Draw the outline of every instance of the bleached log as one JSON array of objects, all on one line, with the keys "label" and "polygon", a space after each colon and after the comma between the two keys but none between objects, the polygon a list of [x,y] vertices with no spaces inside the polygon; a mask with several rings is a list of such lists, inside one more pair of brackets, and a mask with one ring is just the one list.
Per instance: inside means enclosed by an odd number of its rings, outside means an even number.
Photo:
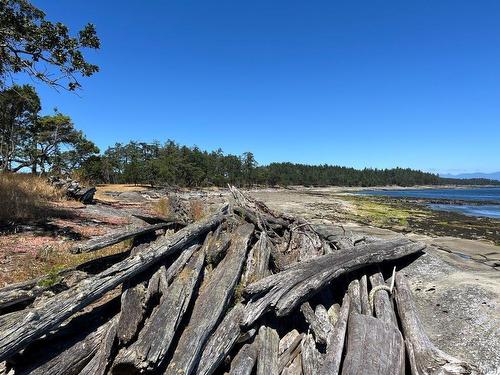
[{"label": "bleached log", "polygon": [[270,275],[269,268],[269,261],[271,249],[272,244],[271,244],[266,232],[261,232],[260,238],[250,250],[247,259],[245,272],[242,278],[243,286],[253,282],[257,281],[266,276]]},{"label": "bleached log", "polygon": [[371,307],[369,303],[368,286],[367,276],[363,275],[360,279],[359,282],[360,294],[361,312],[362,314],[372,316],[372,314]]},{"label": "bleached log", "polygon": [[231,245],[225,257],[211,274],[208,281],[202,285],[199,295],[194,305],[190,321],[182,334],[172,359],[166,370],[166,374],[176,375],[181,373],[190,374],[198,363],[204,346],[219,320],[226,309],[241,275],[249,241],[254,229],[253,224],[245,224],[238,227],[232,236]]},{"label": "bleached log", "polygon": [[[378,318],[387,323],[391,323],[396,326],[398,325],[392,301],[389,296],[388,292],[385,290],[377,290],[373,296],[373,301],[374,309],[373,314]],[[370,276],[370,281],[372,289],[379,286],[385,285],[384,278],[380,272],[377,272]]]},{"label": "bleached log", "polygon": [[297,355],[294,359],[291,364],[284,369],[283,370],[281,374],[284,375],[301,375],[303,374],[302,369],[302,360],[300,355]]},{"label": "bleached log", "polygon": [[297,305],[306,300],[320,290],[333,279],[347,273],[365,266],[399,258],[421,251],[425,248],[425,244],[415,243],[402,238],[381,242],[377,242],[359,246],[349,249],[326,255],[292,265],[280,273],[266,277],[246,287],[245,293],[249,301],[246,307],[244,323],[247,327],[254,322],[263,314],[273,308],[277,316],[288,315]]},{"label": "bleached log", "polygon": [[322,344],[326,344],[331,330],[333,327],[328,319],[325,320],[323,316],[316,315],[314,310],[310,306],[309,302],[306,302],[301,305],[300,309],[310,327],[310,328],[314,335],[316,342]]},{"label": "bleached log", "polygon": [[366,374],[367,375],[385,375],[389,374],[398,375],[404,375],[405,355],[403,339],[401,333],[394,325],[386,323],[376,318],[351,311],[349,318],[347,348],[342,370],[342,375]]},{"label": "bleached log", "polygon": [[359,281],[355,279],[356,280],[352,280],[348,287],[348,293],[350,298],[351,304],[351,310],[358,313],[361,313],[361,305],[360,288]]},{"label": "bleached log", "polygon": [[409,286],[402,273],[398,272],[395,279],[396,285],[396,304],[404,336],[412,373],[414,375],[459,375],[479,374],[478,369],[473,365],[447,354],[436,347],[430,340],[425,332],[418,315]]},{"label": "bleached log", "polygon": [[275,329],[265,326],[261,326],[258,335],[256,339],[259,340],[259,352],[257,362],[257,369],[256,374],[259,375],[278,374],[278,368],[279,364],[278,360],[279,344],[279,336]]},{"label": "bleached log", "polygon": [[157,224],[138,228],[134,228],[112,233],[107,235],[91,239],[82,244],[78,244],[70,249],[71,253],[75,254],[79,253],[90,252],[98,250],[118,243],[137,236],[156,232],[158,230],[164,229],[170,226],[170,223],[161,223]]},{"label": "bleached log", "polygon": [[326,353],[324,357],[324,361],[321,368],[320,374],[327,374],[336,375],[339,373],[342,354],[344,346],[347,325],[350,308],[351,305],[349,295],[346,293],[343,299],[341,308],[339,312],[338,317],[329,338]]},{"label": "bleached log", "polygon": [[317,349],[313,338],[311,334],[306,334],[301,343],[301,351],[302,371],[304,375],[317,375],[322,365],[322,360],[321,355]]},{"label": "bleached log", "polygon": [[257,339],[253,343],[244,345],[235,356],[232,361],[229,373],[231,375],[251,375],[255,366],[259,352],[259,344]]},{"label": "bleached log", "polygon": [[195,287],[198,282],[204,262],[205,256],[205,252],[201,251],[198,254],[193,256],[181,273],[168,288],[165,297],[161,300],[159,305],[153,311],[150,318],[146,322],[144,327],[140,332],[137,340],[130,346],[121,350],[115,360],[112,368],[113,373],[140,372],[151,371],[161,364],[172,342],[174,335],[177,330],[191,300]]},{"label": "bleached log", "polygon": [[226,356],[236,343],[241,333],[240,325],[243,314],[243,304],[237,303],[230,312],[226,314],[224,318],[207,342],[202,354],[196,373],[201,375],[206,375],[214,373],[217,368],[222,362]]},{"label": "bleached log", "polygon": [[226,206],[224,209],[202,221],[191,225],[181,230],[170,237],[160,239],[146,251],[117,263],[108,269],[81,282],[75,286],[57,295],[46,302],[43,306],[29,311],[25,319],[2,327],[2,334],[0,338],[0,362],[22,349],[32,341],[58,326],[62,322],[76,312],[87,306],[120,284],[150,267],[166,257],[183,249],[221,223],[225,218]]},{"label": "bleached log", "polygon": [[[303,338],[303,335],[299,333],[295,330],[290,331],[295,334],[289,338],[288,336],[286,349],[281,352],[282,348],[283,337],[281,341],[280,339],[280,344],[279,348],[280,352],[278,360],[278,373],[284,370],[285,367],[289,366],[300,353],[301,351],[301,342]],[[284,348],[285,343],[283,343]]]}]

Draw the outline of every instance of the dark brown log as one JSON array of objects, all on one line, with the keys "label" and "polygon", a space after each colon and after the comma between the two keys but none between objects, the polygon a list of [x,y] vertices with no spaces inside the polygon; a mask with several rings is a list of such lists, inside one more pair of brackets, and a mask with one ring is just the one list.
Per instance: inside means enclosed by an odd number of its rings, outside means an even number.
[{"label": "dark brown log", "polygon": [[112,233],[107,235],[91,239],[86,242],[82,244],[79,244],[70,249],[71,253],[77,253],[90,252],[98,250],[118,243],[128,239],[133,238],[137,236],[155,232],[162,229],[169,227],[170,223],[161,223],[157,224],[138,228],[134,228]]},{"label": "dark brown log", "polygon": [[418,316],[409,286],[402,273],[397,273],[395,278],[396,286],[396,304],[404,336],[412,373],[414,375],[452,375],[479,374],[479,370],[475,366],[447,354],[435,347],[426,334]]},{"label": "dark brown log", "polygon": [[320,290],[334,278],[365,266],[399,258],[421,251],[425,248],[425,244],[415,243],[403,238],[381,242],[375,242],[315,258],[308,261],[295,264],[277,274],[266,277],[246,287],[245,292],[250,299],[246,307],[244,323],[247,327],[254,322],[264,313],[273,307],[277,316],[283,316],[288,314],[299,304]]},{"label": "dark brown log", "polygon": [[[398,325],[392,301],[389,296],[388,292],[385,290],[377,290],[373,296],[373,300],[374,310],[373,312],[376,317],[387,323],[391,323],[396,326]],[[370,282],[373,289],[379,286],[385,285],[384,278],[380,272],[377,272],[370,276]]]},{"label": "dark brown log", "polygon": [[332,328],[333,328],[331,324],[328,319],[326,320],[321,316],[317,316],[314,311],[310,306],[309,302],[306,302],[301,305],[300,309],[310,327],[310,328],[314,335],[316,342],[322,344],[326,344]]},{"label": "dark brown log", "polygon": [[306,334],[304,338],[301,342],[301,351],[302,371],[304,375],[317,375],[322,365],[322,360],[321,355],[317,349],[313,338],[311,334]]},{"label": "dark brown log", "polygon": [[197,369],[196,374],[200,374],[205,375],[214,373],[217,368],[236,343],[241,333],[240,325],[243,314],[243,305],[239,302],[226,315],[208,341],[204,349]]},{"label": "dark brown log", "polygon": [[278,369],[279,364],[278,360],[279,344],[279,336],[275,329],[265,326],[261,326],[258,335],[256,339],[259,340],[259,352],[257,362],[257,369],[256,374],[260,375],[279,374]]},{"label": "dark brown log", "polygon": [[369,303],[368,288],[368,284],[367,277],[368,276],[364,275],[360,278],[359,282],[360,292],[361,312],[362,314],[372,316],[372,314],[371,307]]},{"label": "dark brown log", "polygon": [[198,254],[193,256],[181,273],[168,288],[167,292],[157,308],[155,308],[151,316],[146,322],[144,327],[140,332],[137,340],[130,346],[120,351],[115,360],[112,369],[113,373],[121,374],[126,373],[151,371],[161,364],[171,344],[175,333],[178,328],[190,302],[195,286],[198,282],[204,262],[205,252],[199,250]]},{"label": "dark brown log", "polygon": [[209,277],[208,281],[201,286],[199,295],[195,303],[188,326],[184,329],[172,359],[165,373],[175,375],[181,373],[190,374],[198,363],[203,348],[219,320],[226,309],[240,278],[250,238],[255,228],[252,224],[246,224],[238,227],[232,236],[231,245],[225,257]]},{"label": "dark brown log", "polygon": [[351,305],[349,295],[345,294],[339,314],[328,341],[327,349],[321,369],[320,374],[327,374],[336,375],[339,373],[342,354],[343,350],[349,313]]},{"label": "dark brown log", "polygon": [[250,250],[247,259],[245,272],[243,275],[242,280],[243,286],[259,280],[264,277],[270,275],[269,266],[269,262],[271,247],[272,246],[266,232],[261,232],[260,238]]},{"label": "dark brown log", "polygon": [[346,356],[343,364],[342,373],[344,375],[364,374],[369,375],[385,375],[389,374],[400,375],[404,374],[405,358],[404,345],[402,336],[398,329],[394,325],[386,323],[376,318],[351,311],[349,318],[348,338]]},{"label": "dark brown log", "polygon": [[239,351],[235,356],[231,363],[231,366],[229,374],[232,375],[251,375],[255,366],[257,359],[259,353],[258,340],[256,340],[251,344],[245,344]]},{"label": "dark brown log", "polygon": [[221,223],[225,218],[226,207],[224,209],[202,221],[191,225],[181,230],[168,238],[161,238],[146,251],[117,263],[108,269],[81,282],[77,285],[59,294],[47,301],[45,305],[29,311],[25,319],[2,327],[2,334],[0,338],[0,362],[23,348],[32,341],[58,326],[62,322],[73,314],[101,297],[107,292],[134,276],[147,269],[169,255],[177,252],[185,248],[200,237]]}]

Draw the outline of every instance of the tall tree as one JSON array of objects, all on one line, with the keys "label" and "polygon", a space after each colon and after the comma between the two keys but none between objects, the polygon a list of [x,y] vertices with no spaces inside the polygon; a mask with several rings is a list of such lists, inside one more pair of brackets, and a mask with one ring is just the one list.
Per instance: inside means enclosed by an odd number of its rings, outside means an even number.
[{"label": "tall tree", "polygon": [[13,75],[24,71],[33,78],[54,87],[61,87],[70,90],[74,90],[80,87],[78,76],[90,76],[99,70],[97,65],[87,62],[83,54],[84,48],[97,49],[101,46],[93,24],[88,24],[74,36],[70,36],[68,27],[60,22],[52,22],[45,19],[45,13],[26,0],[0,0],[0,88],[5,87],[8,79],[14,80]]}]

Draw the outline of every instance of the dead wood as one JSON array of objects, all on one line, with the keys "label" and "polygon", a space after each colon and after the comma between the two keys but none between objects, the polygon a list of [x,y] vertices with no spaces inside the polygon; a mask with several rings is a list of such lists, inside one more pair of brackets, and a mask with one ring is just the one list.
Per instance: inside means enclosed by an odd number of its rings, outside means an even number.
[{"label": "dead wood", "polygon": [[376,318],[351,311],[349,318],[347,348],[342,370],[343,375],[365,374],[368,375],[385,375],[389,374],[400,375],[404,374],[405,357],[404,352],[404,345],[402,336],[398,329],[394,325],[386,323]]},{"label": "dead wood", "polygon": [[241,334],[240,323],[243,316],[243,305],[238,302],[224,318],[207,342],[202,354],[196,373],[205,375],[214,373],[217,368],[236,343]]},{"label": "dead wood", "polygon": [[360,288],[359,281],[355,279],[356,280],[352,280],[348,287],[348,292],[350,299],[351,303],[351,307],[350,310],[354,312],[361,313],[361,303]]},{"label": "dead wood", "polygon": [[[396,326],[398,325],[392,301],[389,296],[387,291],[382,289],[375,292],[373,296],[373,304],[374,310],[373,312],[376,317],[387,323],[391,323]],[[376,287],[385,285],[385,282],[381,272],[377,272],[370,276],[370,281],[372,289]]]},{"label": "dead wood", "polygon": [[172,224],[169,223],[161,223],[157,224],[138,228],[134,228],[112,233],[107,235],[91,239],[86,242],[82,244],[77,245],[70,249],[71,253],[79,253],[90,252],[98,250],[118,243],[134,237],[142,235],[156,232],[157,230],[161,230],[167,228]]},{"label": "dead wood", "polygon": [[331,324],[328,319],[325,320],[323,316],[317,316],[315,312],[310,306],[309,302],[306,302],[301,305],[300,310],[304,316],[310,328],[314,335],[316,342],[322,344],[326,344],[331,330],[333,328]]},{"label": "dead wood", "polygon": [[130,346],[120,351],[115,360],[112,369],[113,373],[117,373],[138,372],[151,371],[161,364],[169,348],[175,333],[178,328],[190,302],[195,286],[198,282],[204,262],[205,252],[199,250],[198,254],[193,256],[181,273],[168,288],[165,296],[154,310],[151,316],[146,322],[144,327],[140,332],[137,340]]},{"label": "dead wood", "polygon": [[248,375],[252,374],[259,352],[259,343],[257,339],[253,343],[249,344],[245,344],[238,352],[232,360],[229,375]]},{"label": "dead wood", "polygon": [[249,300],[246,307],[244,324],[248,326],[254,322],[265,312],[273,308],[277,316],[283,316],[289,314],[296,306],[316,293],[334,278],[365,266],[399,258],[424,250],[425,245],[417,243],[402,238],[383,242],[376,242],[359,246],[312,259],[306,262],[301,262],[293,265],[281,272],[267,277],[247,286],[245,290],[246,295]]},{"label": "dead wood", "polygon": [[[301,342],[303,338],[303,335],[298,333],[296,330],[292,330],[290,333],[280,340],[279,351],[280,352],[278,360],[278,373],[282,371],[294,361],[296,357],[300,354],[301,350]],[[284,340],[287,336],[286,347]],[[292,336],[289,335],[291,332]]]},{"label": "dead wood", "polygon": [[405,339],[411,370],[413,375],[436,375],[479,374],[476,367],[461,360],[447,354],[435,347],[425,332],[418,315],[409,286],[402,273],[397,273],[395,281],[396,283],[396,305]]},{"label": "dead wood", "polygon": [[349,296],[347,293],[343,299],[342,306],[339,312],[338,317],[329,338],[326,352],[320,373],[325,374],[337,375],[340,369],[340,365],[344,344],[349,313],[351,304]]},{"label": "dead wood", "polygon": [[371,307],[369,303],[368,286],[368,282],[367,277],[368,276],[364,275],[360,278],[359,282],[360,294],[361,312],[362,314],[371,316],[372,314]]},{"label": "dead wood", "polygon": [[322,359],[321,355],[317,349],[313,338],[311,334],[306,334],[301,343],[301,353],[302,371],[304,375],[317,375],[322,365]]},{"label": "dead wood", "polygon": [[258,335],[256,339],[259,340],[259,352],[257,360],[257,369],[256,374],[258,375],[279,374],[278,370],[279,362],[278,364],[279,341],[280,341],[279,336],[275,329],[265,326],[261,326]]},{"label": "dead wood", "polygon": [[243,275],[242,280],[243,286],[259,280],[262,278],[270,274],[269,267],[269,261],[272,245],[266,233],[267,232],[261,232],[260,238],[250,250],[247,259],[245,272]]},{"label": "dead wood", "polygon": [[225,208],[202,222],[190,225],[168,238],[162,238],[148,248],[148,250],[119,262],[108,269],[81,282],[77,285],[57,295],[46,302],[43,306],[29,311],[23,320],[2,327],[2,334],[0,338],[0,362],[23,348],[32,341],[58,326],[62,322],[76,312],[98,299],[106,293],[127,280],[152,266],[162,259],[185,248],[200,237],[221,223],[225,217]]},{"label": "dead wood", "polygon": [[214,328],[220,319],[233,295],[236,286],[240,278],[243,265],[246,256],[248,243],[255,227],[251,224],[244,224],[237,228],[232,237],[230,247],[225,257],[211,274],[207,283],[203,283],[198,297],[194,304],[190,321],[181,336],[171,362],[166,370],[166,374],[191,373],[199,361],[202,350]]}]

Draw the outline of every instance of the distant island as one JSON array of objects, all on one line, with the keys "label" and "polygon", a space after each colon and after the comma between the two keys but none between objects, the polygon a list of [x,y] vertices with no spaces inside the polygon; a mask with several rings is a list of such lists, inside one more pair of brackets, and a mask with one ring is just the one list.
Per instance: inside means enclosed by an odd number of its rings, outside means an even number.
[{"label": "distant island", "polygon": [[484,179],[495,180],[500,181],[500,171],[496,172],[488,173],[473,173],[451,174],[440,174],[440,177],[446,178],[463,179]]}]

